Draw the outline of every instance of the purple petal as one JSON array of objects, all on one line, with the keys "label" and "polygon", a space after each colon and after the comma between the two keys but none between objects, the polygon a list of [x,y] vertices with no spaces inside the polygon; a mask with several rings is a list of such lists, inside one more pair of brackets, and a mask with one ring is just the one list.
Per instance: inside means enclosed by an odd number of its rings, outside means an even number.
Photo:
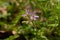
[{"label": "purple petal", "polygon": [[34,18],[34,20],[38,20],[36,19],[40,17],[35,15]]},{"label": "purple petal", "polygon": [[34,18],[38,18],[40,17],[35,15]]}]

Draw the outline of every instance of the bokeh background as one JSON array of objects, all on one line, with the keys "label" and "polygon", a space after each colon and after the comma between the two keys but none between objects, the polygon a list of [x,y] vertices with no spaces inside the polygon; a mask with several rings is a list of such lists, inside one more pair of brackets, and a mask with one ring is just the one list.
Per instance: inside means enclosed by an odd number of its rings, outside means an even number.
[{"label": "bokeh background", "polygon": [[0,0],[0,40],[60,40],[60,0]]}]

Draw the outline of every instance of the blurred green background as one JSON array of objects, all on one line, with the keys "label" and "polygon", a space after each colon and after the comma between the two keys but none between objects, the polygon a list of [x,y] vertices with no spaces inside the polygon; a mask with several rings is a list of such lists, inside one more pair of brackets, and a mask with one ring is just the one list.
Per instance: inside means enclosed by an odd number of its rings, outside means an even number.
[{"label": "blurred green background", "polygon": [[60,0],[0,0],[0,40],[60,40]]}]

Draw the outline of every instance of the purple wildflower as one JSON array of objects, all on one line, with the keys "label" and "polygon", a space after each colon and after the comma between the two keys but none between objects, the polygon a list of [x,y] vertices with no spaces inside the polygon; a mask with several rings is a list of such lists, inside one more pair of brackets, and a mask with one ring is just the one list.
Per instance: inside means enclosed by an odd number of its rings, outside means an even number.
[{"label": "purple wildflower", "polygon": [[35,11],[33,11],[30,9],[26,9],[25,12],[26,13],[22,15],[25,17],[27,16],[28,17],[29,15],[30,20],[38,20],[36,19],[40,17],[36,15]]}]

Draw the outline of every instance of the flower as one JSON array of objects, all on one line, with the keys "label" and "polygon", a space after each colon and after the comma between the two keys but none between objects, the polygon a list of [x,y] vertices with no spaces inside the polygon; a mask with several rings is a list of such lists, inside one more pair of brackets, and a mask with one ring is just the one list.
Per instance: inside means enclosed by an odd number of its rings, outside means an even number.
[{"label": "flower", "polygon": [[37,16],[35,11],[33,11],[31,5],[30,4],[28,5],[27,6],[25,10],[25,14],[21,15],[24,17],[28,17],[30,21],[31,20],[38,20],[36,19],[40,17],[38,16]]},{"label": "flower", "polygon": [[21,15],[24,17],[28,16],[27,17],[29,16],[30,20],[38,20],[36,19],[40,17],[38,16],[37,16],[35,12],[30,10],[26,10],[25,14]]}]

